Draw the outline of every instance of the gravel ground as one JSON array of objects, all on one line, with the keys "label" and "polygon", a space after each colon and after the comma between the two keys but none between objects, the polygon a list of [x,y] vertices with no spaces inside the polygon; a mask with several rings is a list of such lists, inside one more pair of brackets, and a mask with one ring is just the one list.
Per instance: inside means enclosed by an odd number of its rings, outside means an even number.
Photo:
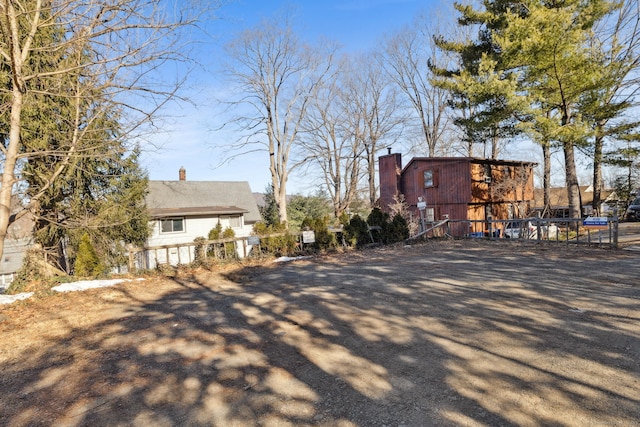
[{"label": "gravel ground", "polygon": [[45,296],[0,307],[0,426],[551,426],[640,426],[640,268],[638,253],[518,242],[444,241],[404,247],[398,246],[303,259],[298,261],[204,271],[86,291]]}]

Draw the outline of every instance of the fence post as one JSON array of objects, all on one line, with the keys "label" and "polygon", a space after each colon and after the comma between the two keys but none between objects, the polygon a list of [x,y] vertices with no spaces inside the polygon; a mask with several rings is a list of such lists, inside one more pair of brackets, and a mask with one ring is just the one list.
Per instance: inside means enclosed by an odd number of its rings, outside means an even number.
[{"label": "fence post", "polygon": [[129,245],[128,248],[128,256],[129,260],[128,271],[131,273],[135,273],[135,267],[134,254],[133,249],[134,249],[133,245]]},{"label": "fence post", "polygon": [[618,224],[619,226],[618,213],[618,209],[616,206],[613,211],[613,219],[614,217],[613,224],[613,247],[617,249],[619,240],[618,241],[619,233],[619,229]]}]

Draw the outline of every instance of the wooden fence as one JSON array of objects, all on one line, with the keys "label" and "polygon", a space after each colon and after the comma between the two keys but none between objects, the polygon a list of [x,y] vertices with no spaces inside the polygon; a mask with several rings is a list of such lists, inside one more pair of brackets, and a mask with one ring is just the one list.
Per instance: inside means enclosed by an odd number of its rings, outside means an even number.
[{"label": "wooden fence", "polygon": [[[219,259],[242,258],[249,256],[254,252],[261,253],[261,239],[283,236],[287,233],[276,233],[262,236],[250,236],[229,238],[167,245],[138,248],[130,246],[128,256],[128,268],[130,272],[141,270],[153,269],[163,265],[187,265],[192,263],[197,259],[196,252],[198,247],[202,247],[201,259],[205,260],[209,258]],[[301,234],[291,234],[300,243]]]}]

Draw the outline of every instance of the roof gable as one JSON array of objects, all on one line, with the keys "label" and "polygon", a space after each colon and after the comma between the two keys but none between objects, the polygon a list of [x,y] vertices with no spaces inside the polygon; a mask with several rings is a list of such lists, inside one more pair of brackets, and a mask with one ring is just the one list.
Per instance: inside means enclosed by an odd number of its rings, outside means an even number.
[{"label": "roof gable", "polygon": [[261,219],[259,211],[248,182],[236,181],[149,181],[148,193],[146,199],[147,208],[152,216],[161,217],[181,215],[217,215],[244,214],[246,222],[255,222]]}]

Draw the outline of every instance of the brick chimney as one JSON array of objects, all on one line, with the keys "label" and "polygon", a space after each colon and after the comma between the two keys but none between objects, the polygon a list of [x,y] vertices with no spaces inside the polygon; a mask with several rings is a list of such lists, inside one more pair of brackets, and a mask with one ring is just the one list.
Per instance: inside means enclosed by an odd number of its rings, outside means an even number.
[{"label": "brick chimney", "polygon": [[186,171],[184,167],[181,167],[179,170],[179,180],[182,181],[186,181]]},{"label": "brick chimney", "polygon": [[380,196],[378,202],[380,209],[385,212],[389,212],[388,206],[393,203],[393,198],[396,194],[401,192],[400,184],[401,180],[402,161],[400,153],[391,154],[391,150],[389,147],[388,154],[379,157],[379,170]]}]

